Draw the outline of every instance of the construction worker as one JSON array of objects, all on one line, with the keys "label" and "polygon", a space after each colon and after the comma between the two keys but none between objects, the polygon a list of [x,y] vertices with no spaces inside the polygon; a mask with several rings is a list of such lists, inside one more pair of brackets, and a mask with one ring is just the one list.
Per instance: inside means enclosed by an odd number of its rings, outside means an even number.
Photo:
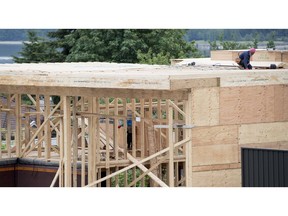
[{"label": "construction worker", "polygon": [[[127,119],[127,149],[131,150],[132,148],[132,119]],[[123,122],[117,127],[120,128],[124,126],[123,123]]]},{"label": "construction worker", "polygon": [[254,48],[252,48],[248,50],[243,52],[239,55],[239,58],[237,63],[242,67],[245,69],[250,69],[248,70],[252,69],[252,64],[251,66],[250,61],[252,56],[256,51],[256,49]]}]

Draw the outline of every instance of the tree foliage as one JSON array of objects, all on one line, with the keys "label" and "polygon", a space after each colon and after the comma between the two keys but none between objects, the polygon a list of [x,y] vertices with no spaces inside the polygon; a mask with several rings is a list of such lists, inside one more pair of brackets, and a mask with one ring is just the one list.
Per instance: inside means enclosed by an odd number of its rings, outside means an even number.
[{"label": "tree foliage", "polygon": [[260,41],[264,41],[269,40],[271,32],[275,32],[275,40],[284,41],[288,41],[288,29],[189,29],[186,34],[185,37],[187,41],[197,40],[212,41],[217,40],[220,34],[223,34],[223,40],[228,41],[234,40],[239,41],[253,41],[255,37],[255,34],[258,34],[258,40]]},{"label": "tree foliage", "polygon": [[28,32],[28,36],[29,42],[25,43],[20,58],[14,57],[15,62],[83,62],[94,61],[105,62],[132,63],[165,64],[169,64],[171,58],[178,58],[197,57],[200,55],[195,46],[195,41],[187,42],[184,37],[186,30],[156,29],[61,29],[56,31],[48,32],[48,39],[38,37],[35,32]]},{"label": "tree foliage", "polygon": [[14,61],[17,63],[38,62],[56,62],[57,60],[58,52],[54,48],[50,46],[50,42],[47,41],[42,37],[37,36],[37,32],[35,31],[28,31],[28,42],[24,42],[24,45],[21,52],[19,52],[20,56],[21,57],[13,56]]},{"label": "tree foliage", "polygon": [[[225,41],[224,38],[224,33],[220,33],[222,34],[219,34],[218,39],[219,43],[218,44],[216,40],[213,41],[209,41],[210,49],[213,50],[219,50],[220,48],[224,50],[233,50],[242,49],[246,49],[253,46],[249,43],[242,43],[236,42],[236,40],[229,41]],[[232,38],[234,38],[233,36]]]}]

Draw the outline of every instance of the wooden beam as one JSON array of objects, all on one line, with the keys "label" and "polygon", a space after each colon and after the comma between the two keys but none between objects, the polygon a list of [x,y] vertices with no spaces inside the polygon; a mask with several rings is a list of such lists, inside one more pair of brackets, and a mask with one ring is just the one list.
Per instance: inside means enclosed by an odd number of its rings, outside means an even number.
[{"label": "wooden beam", "polygon": [[62,104],[62,100],[60,100],[60,101],[54,108],[50,113],[49,115],[42,124],[37,130],[32,137],[29,142],[26,146],[22,153],[21,153],[20,157],[22,157],[25,152],[35,140],[35,139],[40,131],[42,131],[43,128],[48,122],[50,118],[59,107]]},{"label": "wooden beam", "polygon": [[170,105],[168,108],[169,130],[168,128],[169,146],[169,185],[170,187],[174,187],[174,153],[173,136],[173,109]]},{"label": "wooden beam", "polygon": [[[151,178],[158,184],[163,187],[168,187],[165,183],[154,174],[152,172],[148,172],[147,175]],[[127,158],[133,162],[134,164],[138,162],[138,160],[131,155],[132,154],[127,153]],[[137,166],[144,172],[146,172],[148,169],[142,164],[138,164]],[[142,181],[142,186],[144,186],[143,183],[145,181]]]},{"label": "wooden beam", "polygon": [[[118,119],[114,118],[114,134],[113,138],[114,142],[114,151],[115,159],[118,163],[119,157],[119,150],[118,133]],[[118,114],[118,98],[114,98],[114,115],[117,116]],[[118,185],[119,181],[119,180],[118,176],[115,176],[115,185]],[[117,170],[118,172],[119,168],[117,165],[115,168],[116,172]]]},{"label": "wooden beam", "polygon": [[71,187],[71,120],[70,101],[70,97],[68,96],[62,96],[63,104],[63,113],[64,115],[63,120],[64,126],[63,124],[64,130],[64,134],[63,132],[64,140],[64,174],[65,172],[64,179],[64,186],[67,187]]},{"label": "wooden beam", "polygon": [[189,91],[185,89],[172,91],[166,90],[136,89],[120,89],[122,90],[116,89],[103,88],[75,87],[59,87],[55,86],[51,87],[43,86],[27,86],[5,85],[0,85],[0,92],[5,93],[15,93],[38,94],[61,95],[59,94],[75,96],[104,97],[127,98],[150,98],[150,97],[162,99],[172,99],[177,98],[183,100],[187,99]]},{"label": "wooden beam", "polygon": [[[51,135],[50,124],[46,123],[44,128],[45,138],[45,159],[48,160],[51,156]],[[44,102],[45,108],[44,113],[45,111],[45,119],[49,121],[50,121],[50,116],[48,120],[48,118],[50,111],[50,97],[49,95],[45,95],[44,98]]]},{"label": "wooden beam", "polygon": [[[109,175],[110,173],[110,166],[109,168],[110,160],[110,129],[110,120],[111,119],[107,118],[105,120],[106,125],[105,129],[106,141],[106,155],[105,159],[106,165],[106,175]],[[108,116],[109,114],[109,97],[107,97],[106,99],[105,97],[106,113]],[[107,179],[106,184],[107,187],[110,187],[110,179]]]},{"label": "wooden beam", "polygon": [[56,182],[59,177],[60,171],[60,165],[50,185],[50,187],[54,187]]},{"label": "wooden beam", "polygon": [[[153,155],[151,155],[146,158],[140,160],[124,168],[120,170],[102,178],[87,185],[86,187],[90,187],[95,185],[101,182],[106,180],[107,179],[120,174],[121,173],[141,164],[142,164],[156,157],[169,151],[169,147],[165,148],[166,149],[161,150]],[[178,141],[180,142],[174,144],[174,148],[176,148],[187,143],[191,139],[185,139],[181,141]]]},{"label": "wooden beam", "polygon": [[[81,120],[81,186],[84,187],[85,185],[85,151],[86,147],[85,132],[85,119],[82,115]],[[81,99],[81,111],[83,111],[85,110],[84,101],[85,98],[83,96]]]},{"label": "wooden beam", "polygon": [[[93,153],[93,145],[95,138],[94,134],[95,132],[94,128],[93,127],[93,121],[92,116],[88,118],[88,133],[89,137],[88,148],[88,184],[92,182],[93,182],[93,172],[96,172],[94,171],[93,162],[93,158],[94,160]],[[89,97],[88,100],[88,112],[93,112],[93,97]]]},{"label": "wooden beam", "polygon": [[170,100],[168,100],[171,106],[175,109],[181,114],[184,116],[182,117],[186,117],[186,113],[180,109],[177,105]]},{"label": "wooden beam", "polygon": [[[140,144],[141,154],[141,158],[144,158],[145,156],[145,124],[144,120],[145,116],[145,111],[144,107],[145,103],[145,99],[141,98],[140,101],[140,111],[141,115],[140,128]],[[144,186],[144,179],[142,179],[142,183],[141,181],[142,186]]]},{"label": "wooden beam", "polygon": [[15,109],[16,125],[15,132],[16,130],[15,139],[16,153],[16,157],[20,157],[21,152],[22,148],[21,141],[21,128],[22,124],[21,117],[21,94],[17,94],[15,97]]},{"label": "wooden beam", "polygon": [[[11,158],[11,133],[12,135],[11,130],[11,116],[10,112],[7,112],[6,116],[7,124],[6,142],[6,146],[8,154],[8,158]],[[11,96],[9,93],[7,96],[7,108],[10,109],[11,107]]]},{"label": "wooden beam", "polygon": [[[140,175],[137,179],[135,178],[136,179],[132,181],[128,186],[129,187],[130,187],[134,185],[141,179],[150,172],[153,172],[153,169],[154,171],[157,166],[158,166],[168,158],[168,156],[165,156],[162,158],[157,162],[153,164],[150,168]],[[154,186],[155,188],[155,185]]]},{"label": "wooden beam", "polygon": [[23,153],[22,157],[27,157],[27,155],[29,155],[34,149],[36,147],[42,142],[43,142],[43,141],[45,137],[43,136],[40,138],[38,138],[37,143],[33,143],[28,150]]},{"label": "wooden beam", "polygon": [[[134,98],[132,99],[130,100],[132,100],[130,108],[132,112],[132,156],[136,158],[136,151],[137,147],[136,138],[136,120],[135,122],[136,116],[136,108],[135,103],[136,105],[136,99]],[[137,174],[136,172],[136,168],[135,166],[132,170],[132,178],[133,180],[136,179]]]},{"label": "wooden beam", "polygon": [[76,117],[76,115],[77,109],[76,109],[78,97],[75,96],[73,99],[72,111],[73,117],[73,131],[72,136],[73,160],[73,187],[77,187],[77,167],[78,149],[78,120]]},{"label": "wooden beam", "polygon": [[[0,109],[0,160],[1,158],[2,160],[2,113]],[[2,107],[2,99],[0,102],[0,108]]]},{"label": "wooden beam", "polygon": [[[44,112],[44,111],[40,106],[39,108],[39,112],[37,108],[37,112],[31,112],[28,114],[32,115],[45,113]],[[27,94],[27,95],[33,104],[37,107],[37,103],[34,99],[30,94]],[[50,121],[50,125],[54,128],[55,128],[56,132],[60,133],[59,132],[57,128],[52,121]],[[36,99],[37,98],[39,99],[39,95],[38,98],[36,95]]]},{"label": "wooden beam", "polygon": [[[99,178],[98,177],[99,175],[101,179],[101,168],[98,168],[96,165],[98,162],[99,164],[101,159],[100,148],[100,142],[101,138],[100,131],[100,120],[99,116],[97,117],[96,118],[96,150],[96,160],[95,168],[97,172],[96,175],[95,180]],[[100,102],[99,97],[96,97],[95,100],[96,105],[95,110],[96,113],[100,113]],[[97,186],[99,187],[102,185],[100,184]]]},{"label": "wooden beam", "polygon": [[[36,97],[36,104],[35,102],[37,114],[36,117],[37,115],[37,127],[38,129],[41,125],[41,121],[40,116],[41,118],[40,111],[41,113],[40,100],[40,95],[37,94]],[[42,156],[42,143],[38,143],[38,158],[41,158]],[[42,136],[42,133],[39,133],[38,137],[38,141]],[[33,99],[32,97],[31,101]]]},{"label": "wooden beam", "polygon": [[[185,163],[185,177],[186,187],[192,187],[192,129],[186,129],[184,135],[185,139],[189,139],[185,147],[186,162]],[[192,105],[193,101],[191,100],[193,99],[192,94],[189,94],[188,101],[185,101],[184,104],[184,110],[187,116],[185,119],[186,124],[192,124]]]},{"label": "wooden beam", "polygon": [[59,147],[60,145],[60,155],[59,166],[60,170],[59,177],[59,187],[63,187],[64,185],[64,174],[63,170],[64,160],[64,117],[62,118],[60,118],[60,125],[59,123],[60,131],[60,137],[59,139],[60,143]]}]

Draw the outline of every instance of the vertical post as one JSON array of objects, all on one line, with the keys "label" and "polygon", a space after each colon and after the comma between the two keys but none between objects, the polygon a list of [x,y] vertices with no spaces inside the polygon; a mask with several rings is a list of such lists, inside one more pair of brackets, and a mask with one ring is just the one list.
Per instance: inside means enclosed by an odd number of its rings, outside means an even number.
[{"label": "vertical post", "polygon": [[[137,149],[136,140],[136,120],[135,122],[136,116],[136,110],[135,105],[136,99],[132,99],[132,107],[131,105],[132,111],[132,155],[135,159],[136,157],[136,147]],[[133,182],[136,178],[136,167],[133,167]],[[136,186],[136,182],[134,185]]]},{"label": "vertical post", "polygon": [[[106,141],[106,155],[105,159],[106,165],[105,164],[106,170],[106,175],[109,175],[110,173],[110,167],[109,169],[110,161],[110,132],[109,134],[110,127],[109,129],[110,125],[109,120],[110,122],[110,120],[108,116],[109,114],[109,97],[107,97],[106,99],[105,97],[105,102],[106,108],[105,106],[107,116],[106,119],[105,123],[106,123],[105,129]],[[106,186],[109,187],[110,187],[110,179],[107,179],[106,182]]]},{"label": "vertical post", "polygon": [[71,120],[70,101],[70,97],[68,96],[63,96],[63,105],[64,119],[63,117],[64,123],[64,166],[65,174],[64,179],[64,183],[65,187],[71,187]]},{"label": "vertical post", "polygon": [[[157,116],[160,124],[162,124],[162,111],[161,100],[162,99],[158,98],[157,105]],[[162,137],[161,132],[162,134],[162,129],[160,128],[158,129],[159,131],[157,139],[158,137],[158,143],[156,144],[158,148],[157,151],[163,150],[162,149]],[[159,177],[162,181],[162,164],[163,163],[159,164]]]},{"label": "vertical post", "polygon": [[[145,103],[145,99],[140,99],[140,109],[141,115],[140,130],[141,138],[140,136],[141,154],[141,158],[142,160],[145,156],[145,125],[144,123],[145,111],[144,107]],[[145,184],[145,178],[142,178],[141,184],[142,188]]]},{"label": "vertical post", "polygon": [[[186,143],[185,152],[186,159],[185,168],[185,174],[186,178],[185,179],[186,183],[186,187],[192,187],[192,129],[185,129],[185,138],[190,138],[190,141]],[[191,125],[192,123],[192,93],[189,93],[188,100],[189,101],[184,101],[184,105],[186,116],[185,121],[186,125]]]},{"label": "vertical post", "polygon": [[16,157],[20,157],[21,151],[22,146],[21,145],[21,113],[21,94],[17,94],[15,97],[15,108],[16,124],[15,133],[16,131],[15,137],[16,155]]},{"label": "vertical post", "polygon": [[[45,159],[48,160],[51,156],[51,134],[50,125],[50,121],[48,121],[45,126],[45,130],[44,128],[45,134]],[[49,95],[45,95],[44,97],[45,111],[45,119],[47,119],[49,115],[50,111],[50,97]]]},{"label": "vertical post", "polygon": [[[88,132],[89,136],[88,151],[88,184],[92,182],[96,179],[96,166],[95,159],[96,161],[95,154],[96,153],[95,146],[96,139],[95,134],[95,117],[92,116],[88,118]],[[89,97],[88,100],[88,112],[91,113],[95,112],[95,102],[94,97]]]},{"label": "vertical post", "polygon": [[[8,154],[8,158],[11,158],[11,115],[9,110],[7,113],[6,119],[7,117],[7,125],[6,142],[6,146]],[[11,109],[11,96],[9,93],[7,96],[7,108],[10,109]]]},{"label": "vertical post", "polygon": [[25,144],[27,144],[29,142],[30,138],[30,124],[29,119],[30,121],[30,115],[25,113],[24,115],[25,117]]},{"label": "vertical post", "polygon": [[173,136],[173,109],[170,105],[168,108],[168,119],[169,131],[168,135],[169,139],[168,138],[169,144],[169,185],[170,187],[174,187],[174,153]]},{"label": "vertical post", "polygon": [[[93,164],[92,162],[93,170],[93,175],[92,177],[93,181],[96,181],[97,175],[97,170],[96,163],[97,151],[96,153],[97,147],[96,148],[97,143],[96,136],[96,132],[98,128],[97,127],[98,117],[94,116],[92,118],[93,134]],[[97,112],[98,106],[98,99],[97,97],[93,97],[92,112],[95,113]]]},{"label": "vertical post", "polygon": [[[41,121],[40,116],[41,118],[40,111],[41,113],[40,104],[40,95],[37,94],[36,97],[36,103],[37,119],[37,128],[39,128],[41,124]],[[40,143],[38,143],[38,148],[37,146],[38,154],[38,158],[41,158],[42,156],[42,142]],[[42,131],[40,131],[38,135],[38,140],[40,140],[42,136]]]},{"label": "vertical post", "polygon": [[[119,158],[119,154],[118,153],[119,149],[118,146],[119,148],[118,139],[118,118],[115,118],[114,121],[114,149],[115,159],[118,163]],[[114,115],[117,116],[118,114],[118,98],[115,98],[114,101]],[[115,177],[115,186],[117,186],[119,182],[118,183],[119,179],[117,174]],[[116,173],[119,169],[119,168],[117,165],[115,168]]]},{"label": "vertical post", "polygon": [[59,165],[60,169],[59,176],[59,187],[63,187],[63,169],[64,153],[64,132],[63,123],[63,119],[61,116],[60,121],[60,126],[59,124],[60,130],[60,135],[59,139],[60,145],[60,156]]},{"label": "vertical post", "polygon": [[[175,181],[174,184],[177,188],[178,185],[179,177],[179,163],[177,162],[175,162],[175,179],[174,177]],[[175,134],[174,139],[176,144],[179,140],[179,129],[177,128],[175,128]],[[176,123],[179,119],[179,114],[178,110],[175,109],[174,112],[174,117]],[[178,156],[179,155],[178,148],[177,148],[173,150],[175,151],[174,152],[175,156]],[[173,101],[175,102],[174,103],[178,106],[178,101],[177,99]]]},{"label": "vertical post", "polygon": [[76,107],[78,98],[76,95],[73,99],[73,143],[72,141],[73,145],[73,187],[77,187],[77,166],[78,148],[78,123],[76,117]]},{"label": "vertical post", "polygon": [[[148,125],[147,130],[147,131],[148,139],[147,137],[148,142],[149,156],[155,154],[157,150],[155,139],[155,132],[153,126],[153,100],[151,97],[149,100],[149,117],[151,124],[152,125]],[[155,158],[150,160],[150,167],[153,167],[157,162],[157,157]],[[150,181],[150,186],[152,187],[156,187],[155,181],[152,178]],[[156,176],[159,177],[157,169],[155,169],[151,172]]]},{"label": "vertical post", "polygon": [[124,156],[125,160],[127,157],[127,102],[126,98],[124,98],[122,99],[123,107],[123,116],[125,116],[126,118],[123,119],[123,132],[124,134],[123,139],[124,147],[123,145],[124,152]]},{"label": "vertical post", "polygon": [[[100,148],[100,119],[98,115],[96,118],[95,116],[96,124],[96,133],[97,131],[96,138],[96,162],[95,167],[97,172],[95,177],[98,179],[102,178],[101,177],[101,168],[97,168],[97,164],[99,164],[101,159]],[[100,113],[100,102],[98,97],[94,99],[96,104],[95,111],[96,113]],[[98,187],[101,187],[101,183],[100,184],[99,182]]]},{"label": "vertical post", "polygon": [[[84,187],[85,185],[85,150],[86,146],[85,139],[85,120],[84,116],[81,116],[81,186]],[[85,99],[83,96],[81,99],[81,111],[84,112],[85,110],[85,103],[84,105]]]},{"label": "vertical post", "polygon": [[[126,118],[123,119],[123,127],[124,131],[123,129],[124,137],[123,135],[124,143],[123,141],[124,145],[123,147],[124,151],[124,157],[126,160],[127,156],[127,143],[128,145],[127,138],[127,99],[125,98],[122,99],[123,107],[123,114]],[[128,185],[127,181],[128,181],[127,171],[125,171],[124,176],[124,187],[127,187]]]},{"label": "vertical post", "polygon": [[0,105],[0,160],[2,157],[2,100],[1,98]]}]

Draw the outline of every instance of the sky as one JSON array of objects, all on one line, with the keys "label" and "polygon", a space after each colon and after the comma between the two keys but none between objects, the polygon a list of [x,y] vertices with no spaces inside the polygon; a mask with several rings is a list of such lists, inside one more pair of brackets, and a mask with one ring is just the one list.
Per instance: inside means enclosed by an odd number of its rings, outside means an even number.
[{"label": "sky", "polygon": [[[218,29],[238,28],[249,29],[288,28],[286,7],[282,6],[284,2],[280,0],[268,1],[254,1],[249,0],[235,1],[228,0],[208,1],[179,0],[175,1],[167,0],[163,1],[151,0],[140,1],[134,0],[93,0],[70,1],[58,0],[10,0],[1,2],[0,15],[0,29],[26,29],[89,28],[133,28],[206,29]],[[279,190],[255,189],[233,188],[215,188],[147,189],[107,189],[103,190],[91,189],[52,189],[48,188],[26,189],[12,190],[0,189],[1,196],[0,203],[5,205],[9,213],[25,215],[32,215],[36,212],[41,212],[41,215],[55,215],[59,212],[65,215],[95,215],[99,213],[107,215],[107,209],[110,215],[114,214],[118,216],[123,215],[203,215],[246,215],[249,207],[249,215],[277,215],[277,211],[285,210],[285,199],[276,199],[288,192],[283,189]],[[270,197],[274,197],[272,202]]]},{"label": "sky", "polygon": [[10,0],[1,2],[0,24],[0,28],[44,28],[48,29],[59,28],[182,28],[204,28],[246,28],[287,28],[287,24],[285,16],[286,12],[286,7],[282,7],[284,0],[274,0],[273,3],[269,1],[262,1],[261,4],[257,1],[245,0],[238,1],[224,0],[199,0],[201,1],[181,0],[174,1],[168,0],[163,1],[157,0],[147,0],[143,1],[131,0],[84,0],[78,1],[72,0],[68,1],[60,0]]}]

